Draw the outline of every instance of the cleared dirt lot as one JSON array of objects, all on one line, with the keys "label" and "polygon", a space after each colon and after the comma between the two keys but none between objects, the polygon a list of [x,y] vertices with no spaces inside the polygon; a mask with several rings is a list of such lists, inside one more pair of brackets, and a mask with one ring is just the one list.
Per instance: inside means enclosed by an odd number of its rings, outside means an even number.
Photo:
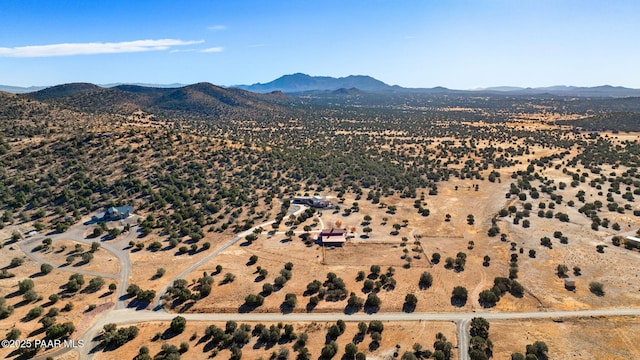
[{"label": "cleared dirt lot", "polygon": [[[58,266],[63,266],[68,269],[76,269],[111,274],[117,274],[120,270],[120,265],[116,257],[106,250],[99,250],[93,254],[93,259],[88,263],[84,263],[81,258],[81,255],[89,250],[91,246],[70,240],[60,239],[62,240],[56,240],[50,250],[32,253],[45,261]],[[70,256],[75,256],[74,260],[71,264],[67,264],[66,259]],[[82,246],[82,250],[78,252],[75,251],[75,247],[78,243]]]},{"label": "cleared dirt lot", "polygon": [[640,334],[640,318],[634,317],[616,317],[606,318],[595,318],[565,319],[560,324],[551,320],[507,321],[490,321],[490,338],[494,343],[494,359],[508,359],[513,352],[525,353],[526,345],[538,341],[544,341],[549,348],[550,358],[562,360],[569,359],[610,359],[623,360],[640,358],[640,347],[636,340]]}]

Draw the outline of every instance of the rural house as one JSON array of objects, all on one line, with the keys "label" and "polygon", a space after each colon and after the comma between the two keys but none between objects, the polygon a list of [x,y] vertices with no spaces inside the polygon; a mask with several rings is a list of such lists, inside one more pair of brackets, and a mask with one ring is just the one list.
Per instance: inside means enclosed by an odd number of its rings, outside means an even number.
[{"label": "rural house", "polygon": [[295,196],[294,195],[293,200],[294,203],[303,204],[318,208],[324,208],[329,206],[330,202],[323,197],[317,196],[310,197],[308,196]]}]

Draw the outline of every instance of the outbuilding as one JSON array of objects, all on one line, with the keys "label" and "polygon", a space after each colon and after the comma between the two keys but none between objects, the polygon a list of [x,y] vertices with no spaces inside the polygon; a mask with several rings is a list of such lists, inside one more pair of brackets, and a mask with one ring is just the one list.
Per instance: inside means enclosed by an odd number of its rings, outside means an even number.
[{"label": "outbuilding", "polygon": [[322,245],[331,246],[342,246],[346,241],[346,229],[340,229],[332,228],[330,229],[324,229],[320,232],[319,236],[319,240]]},{"label": "outbuilding", "polygon": [[625,246],[631,248],[631,247],[636,248],[640,248],[640,238],[639,238],[632,236],[627,236],[625,239]]},{"label": "outbuilding", "polygon": [[564,280],[564,284],[565,288],[571,290],[575,289],[576,285],[576,283],[575,279],[571,278],[565,278]]}]

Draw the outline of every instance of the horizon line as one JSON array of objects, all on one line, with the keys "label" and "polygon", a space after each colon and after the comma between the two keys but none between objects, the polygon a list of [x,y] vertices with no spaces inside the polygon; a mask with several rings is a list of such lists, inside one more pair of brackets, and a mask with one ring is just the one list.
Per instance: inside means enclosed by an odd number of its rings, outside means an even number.
[{"label": "horizon line", "polygon": [[[26,86],[22,85],[0,84],[1,88],[13,88],[23,90],[27,90],[37,88],[35,91],[62,85],[86,83],[96,85],[105,88],[115,87],[121,85],[134,85],[146,87],[162,87],[166,88],[181,87],[202,83],[209,83],[213,85],[226,88],[247,87],[257,85],[264,85],[275,80],[275,79],[265,83],[241,84],[226,85],[213,83],[209,81],[199,81],[191,83],[174,82],[168,83],[153,83],[134,81],[124,82],[97,83],[86,81],[75,81],[59,83],[51,85],[30,85]],[[529,90],[544,89],[558,87],[591,88],[604,87],[621,88],[633,90],[640,90],[640,87],[630,87],[619,85],[606,84],[594,85],[572,85],[560,84],[541,86],[500,85],[468,88],[464,89],[458,88],[453,88],[441,85],[429,87],[407,87],[396,84],[391,85],[383,82],[386,86],[397,86],[407,90],[416,89],[425,89],[444,88],[448,90],[461,91],[482,91],[487,90],[501,92],[508,92],[522,90]],[[513,88],[513,90],[498,90],[498,88]],[[343,77],[323,76],[321,77],[331,77],[338,79]],[[322,76],[308,75],[312,77],[320,77]],[[372,76],[364,75],[372,78],[378,80]],[[282,76],[293,75],[294,74],[287,74]]]}]

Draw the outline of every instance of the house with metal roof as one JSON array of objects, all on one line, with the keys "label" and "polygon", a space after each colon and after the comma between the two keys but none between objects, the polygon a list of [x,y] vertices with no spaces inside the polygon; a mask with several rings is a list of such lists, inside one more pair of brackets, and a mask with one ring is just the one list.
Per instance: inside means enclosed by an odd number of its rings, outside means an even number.
[{"label": "house with metal roof", "polygon": [[133,212],[133,206],[122,206],[120,207],[111,207],[107,208],[104,212],[92,217],[93,221],[101,222],[122,220],[128,218]]},{"label": "house with metal roof", "polygon": [[105,215],[108,218],[112,220],[116,220],[128,218],[131,214],[133,212],[133,208],[130,206],[124,206],[120,207],[111,207],[106,210]]},{"label": "house with metal roof", "polygon": [[323,208],[327,207],[331,204],[330,203],[326,198],[318,196],[312,196],[314,197],[306,196],[295,196],[293,197],[293,201],[294,203],[305,204],[314,207],[319,208]]}]

